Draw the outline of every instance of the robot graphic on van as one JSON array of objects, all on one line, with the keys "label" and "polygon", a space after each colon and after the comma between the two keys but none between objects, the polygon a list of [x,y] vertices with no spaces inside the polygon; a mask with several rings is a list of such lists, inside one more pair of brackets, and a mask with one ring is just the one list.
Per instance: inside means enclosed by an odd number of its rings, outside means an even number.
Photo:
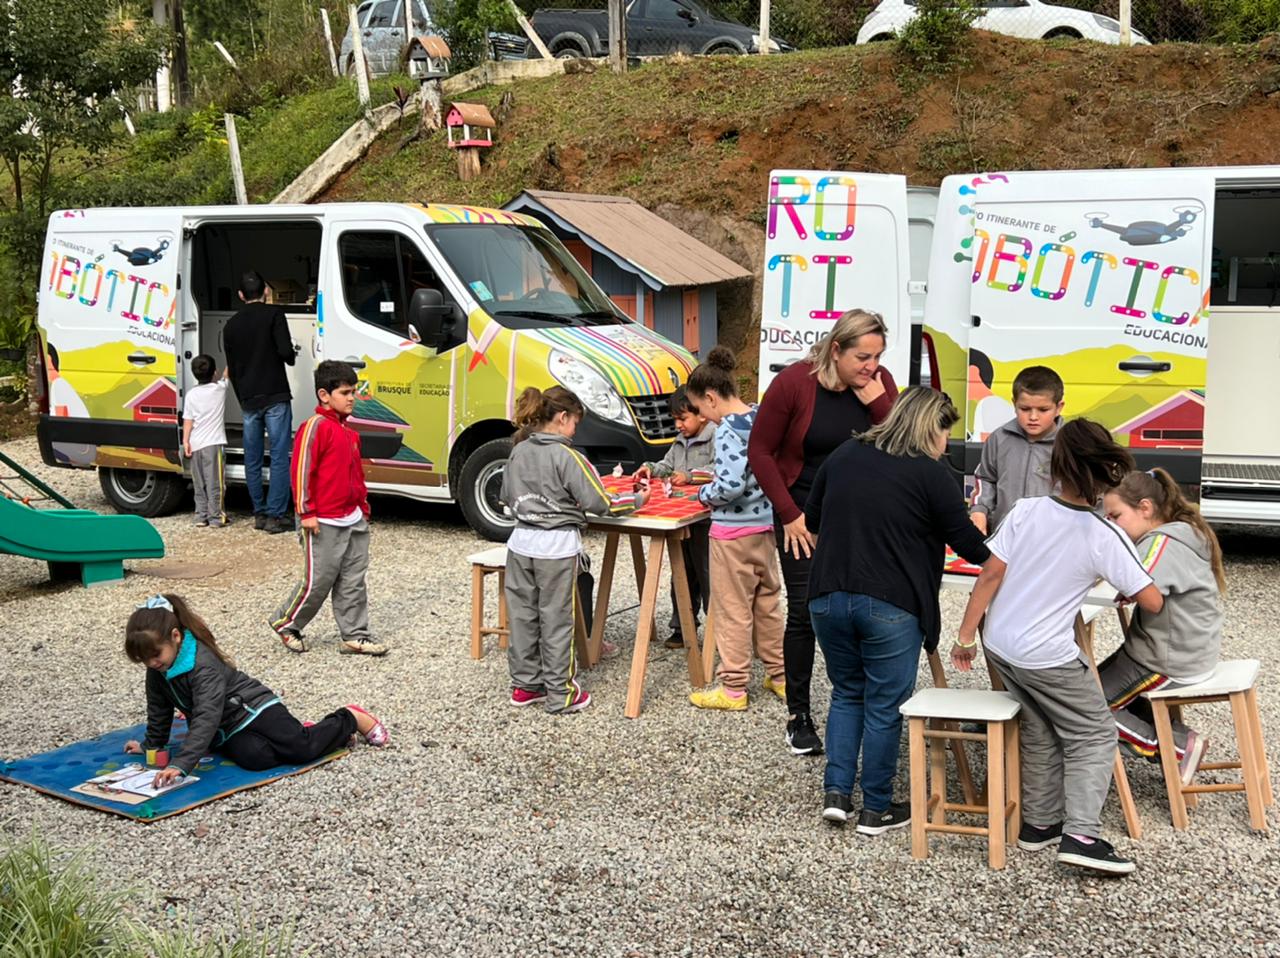
[{"label": "robot graphic on van", "polygon": [[155,249],[144,247],[137,247],[131,250],[126,250],[117,243],[113,243],[113,251],[119,253],[125,257],[130,265],[137,267],[151,265],[162,259],[164,251],[169,247],[170,243],[168,239],[158,238]]},{"label": "robot graphic on van", "polygon": [[1085,218],[1091,227],[1117,233],[1122,241],[1132,246],[1147,246],[1168,243],[1187,234],[1191,225],[1199,217],[1199,210],[1193,207],[1180,207],[1173,210],[1179,218],[1172,223],[1164,224],[1157,221],[1137,221],[1124,226],[1107,223],[1108,214],[1104,212],[1085,213]]}]

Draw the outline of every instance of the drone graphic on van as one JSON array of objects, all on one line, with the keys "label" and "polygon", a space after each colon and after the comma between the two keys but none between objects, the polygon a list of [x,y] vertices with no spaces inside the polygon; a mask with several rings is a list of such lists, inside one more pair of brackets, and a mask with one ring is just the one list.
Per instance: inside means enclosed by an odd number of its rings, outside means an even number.
[{"label": "drone graphic on van", "polygon": [[1191,207],[1180,207],[1173,210],[1179,217],[1176,221],[1166,224],[1155,221],[1136,221],[1124,226],[1107,223],[1110,214],[1103,212],[1086,213],[1085,218],[1091,227],[1117,233],[1122,241],[1132,246],[1145,246],[1165,244],[1188,234],[1190,225],[1195,222],[1199,215],[1198,209]]},{"label": "drone graphic on van", "polygon": [[113,251],[122,254],[132,266],[142,266],[151,265],[161,260],[164,252],[170,246],[169,239],[158,239],[155,249],[144,247],[137,247],[131,250],[126,250],[117,243],[113,243]]}]

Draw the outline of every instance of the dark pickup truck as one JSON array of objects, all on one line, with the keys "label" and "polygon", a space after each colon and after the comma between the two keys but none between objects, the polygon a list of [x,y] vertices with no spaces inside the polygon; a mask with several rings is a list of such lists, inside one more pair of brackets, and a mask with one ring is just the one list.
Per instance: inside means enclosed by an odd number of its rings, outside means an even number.
[{"label": "dark pickup truck", "polygon": [[[743,54],[760,52],[760,38],[755,29],[738,23],[719,13],[704,0],[631,0],[626,9],[627,56],[659,56],[675,54]],[[608,15],[606,10],[549,8],[536,10],[530,22],[552,54],[559,58],[603,57],[608,55]],[[772,38],[769,45],[770,52],[790,51],[792,46]]]}]

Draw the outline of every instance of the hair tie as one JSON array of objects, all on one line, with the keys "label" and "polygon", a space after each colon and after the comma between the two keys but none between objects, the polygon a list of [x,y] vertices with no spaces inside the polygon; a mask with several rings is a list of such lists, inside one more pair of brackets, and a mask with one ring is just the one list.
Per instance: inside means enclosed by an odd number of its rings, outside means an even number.
[{"label": "hair tie", "polygon": [[161,608],[173,612],[175,611],[170,601],[163,594],[157,594],[145,600],[145,602],[136,606],[137,609],[156,609]]}]

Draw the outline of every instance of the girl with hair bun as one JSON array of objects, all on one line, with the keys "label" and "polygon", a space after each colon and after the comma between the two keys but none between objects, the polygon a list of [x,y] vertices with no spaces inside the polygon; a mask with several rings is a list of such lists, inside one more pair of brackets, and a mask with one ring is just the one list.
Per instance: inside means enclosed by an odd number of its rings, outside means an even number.
[{"label": "girl with hair bun", "polygon": [[730,350],[718,345],[692,373],[685,390],[701,416],[716,424],[714,479],[699,489],[699,500],[712,508],[710,539],[710,613],[720,662],[718,686],[692,692],[690,702],[698,708],[737,711],[747,709],[753,645],[766,670],[764,689],[785,699],[785,673],[782,650],[784,624],[780,607],[781,581],[773,539],[773,509],[752,472],[746,453],[757,410],[740,399],[734,375],[736,359]]}]

